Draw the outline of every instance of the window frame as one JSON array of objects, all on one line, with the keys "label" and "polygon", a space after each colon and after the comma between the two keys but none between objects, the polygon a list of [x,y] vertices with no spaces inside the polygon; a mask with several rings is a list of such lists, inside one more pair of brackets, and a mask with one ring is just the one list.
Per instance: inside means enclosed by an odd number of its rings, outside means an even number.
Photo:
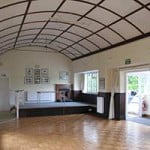
[{"label": "window frame", "polygon": [[[94,71],[92,72],[88,72],[84,73],[84,88],[83,93],[90,94],[97,94],[99,91],[99,72],[98,71]],[[88,86],[89,81],[88,83],[89,78],[88,80],[88,75],[93,76],[94,74],[96,78],[96,89],[97,90],[93,91],[93,84],[91,79],[91,89],[90,91],[88,88],[89,84]],[[93,77],[91,77],[92,80]]]}]

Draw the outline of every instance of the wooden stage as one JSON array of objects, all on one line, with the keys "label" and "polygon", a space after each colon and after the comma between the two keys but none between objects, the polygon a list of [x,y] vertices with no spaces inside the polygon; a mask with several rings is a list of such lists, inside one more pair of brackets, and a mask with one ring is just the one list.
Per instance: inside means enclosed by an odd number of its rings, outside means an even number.
[{"label": "wooden stage", "polygon": [[74,114],[84,113],[91,112],[96,112],[96,105],[89,104],[85,103],[77,102],[49,102],[51,103],[34,104],[28,104],[20,105],[19,110],[19,116],[21,117],[25,117],[40,116],[57,115]]}]

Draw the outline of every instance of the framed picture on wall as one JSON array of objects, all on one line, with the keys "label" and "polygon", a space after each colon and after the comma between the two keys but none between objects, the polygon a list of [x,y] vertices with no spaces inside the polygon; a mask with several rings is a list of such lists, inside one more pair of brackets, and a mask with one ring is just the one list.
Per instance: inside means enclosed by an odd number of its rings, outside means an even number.
[{"label": "framed picture on wall", "polygon": [[32,84],[47,84],[49,83],[48,68],[38,68],[38,65],[37,68],[26,68],[25,71],[24,84],[29,84],[27,85]]},{"label": "framed picture on wall", "polygon": [[59,79],[62,80],[68,80],[69,76],[69,73],[65,71],[60,71],[59,74]]},{"label": "framed picture on wall", "polygon": [[48,68],[42,68],[41,71],[41,76],[48,76]]},{"label": "framed picture on wall", "polygon": [[40,84],[40,69],[34,69],[34,84]]},{"label": "framed picture on wall", "polygon": [[31,68],[26,68],[25,71],[25,76],[28,77],[30,76],[31,78],[33,75],[33,69]]},{"label": "framed picture on wall", "polygon": [[24,83],[28,85],[32,85],[33,83],[33,78],[31,77],[25,77],[24,79]]},{"label": "framed picture on wall", "polygon": [[41,84],[48,84],[49,82],[49,78],[47,77],[41,77],[41,82],[40,80]]},{"label": "framed picture on wall", "polygon": [[105,89],[105,78],[100,78],[99,81],[99,85],[100,89]]}]

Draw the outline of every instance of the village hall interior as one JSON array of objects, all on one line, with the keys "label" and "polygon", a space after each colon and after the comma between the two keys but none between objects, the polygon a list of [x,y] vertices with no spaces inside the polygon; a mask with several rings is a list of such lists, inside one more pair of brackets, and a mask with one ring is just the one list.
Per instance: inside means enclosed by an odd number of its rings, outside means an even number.
[{"label": "village hall interior", "polygon": [[0,0],[0,150],[150,150],[150,0]]}]

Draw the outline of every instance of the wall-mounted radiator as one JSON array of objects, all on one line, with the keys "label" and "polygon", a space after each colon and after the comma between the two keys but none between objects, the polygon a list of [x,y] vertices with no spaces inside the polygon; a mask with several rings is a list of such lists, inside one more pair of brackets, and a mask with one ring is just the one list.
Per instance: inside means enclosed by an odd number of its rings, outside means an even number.
[{"label": "wall-mounted radiator", "polygon": [[97,113],[104,113],[104,98],[102,97],[97,97]]}]

